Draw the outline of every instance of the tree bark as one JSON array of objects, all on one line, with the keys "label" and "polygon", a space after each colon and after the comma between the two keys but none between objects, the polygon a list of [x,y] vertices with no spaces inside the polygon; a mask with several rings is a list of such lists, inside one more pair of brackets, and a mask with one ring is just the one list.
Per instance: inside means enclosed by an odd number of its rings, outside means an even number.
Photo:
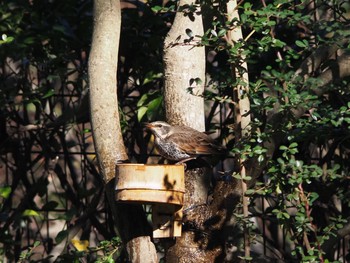
[{"label": "tree bark", "polygon": [[[195,36],[200,36],[204,34],[202,19],[198,6],[195,13],[190,13],[185,6],[195,5],[195,1],[187,0],[180,0],[179,5],[179,9],[176,15],[172,26],[165,40],[164,49],[164,62],[165,76],[164,97],[166,118],[169,123],[174,124],[186,125],[201,131],[205,131],[204,112],[204,101],[202,97],[195,95],[202,95],[204,90],[205,74],[205,51],[204,47],[198,45],[198,40]],[[186,170],[185,186],[186,190],[184,204],[184,225],[182,236],[177,239],[175,245],[170,248],[167,252],[166,258],[167,262],[212,262],[212,255],[208,259],[209,253],[213,254],[213,252],[206,249],[203,245],[204,239],[198,239],[194,231],[188,231],[188,224],[201,226],[203,223],[204,215],[200,213],[206,205],[209,185],[209,179],[204,168],[199,168],[191,170]]]},{"label": "tree bark", "polygon": [[[237,142],[250,136],[251,130],[250,126],[251,122],[250,109],[250,102],[247,95],[249,90],[249,84],[248,67],[244,57],[242,54],[239,68],[235,67],[232,72],[234,77],[239,80],[239,84],[233,88],[234,99],[236,103],[235,108],[235,116],[236,134],[235,138]],[[248,214],[249,198],[244,195],[248,187],[244,178],[247,176],[245,164],[239,156],[237,162],[239,166],[239,171],[242,178],[239,183],[240,191],[242,195],[242,212],[245,220],[248,220]],[[232,46],[239,41],[243,39],[242,28],[238,25],[232,29],[234,30],[228,31],[228,37],[229,41]],[[239,22],[239,17],[237,5],[237,0],[231,0],[227,2],[227,12],[229,22],[236,18]],[[244,243],[244,256],[249,259],[250,256],[250,237],[249,228],[246,223],[243,225]],[[228,249],[225,252],[225,260],[230,262],[233,256]],[[235,227],[234,220],[229,220],[234,224],[230,227]]]},{"label": "tree bark", "polygon": [[94,27],[88,68],[90,93],[90,104],[91,120],[93,131],[94,142],[101,173],[106,183],[115,178],[115,165],[117,161],[122,161],[128,159],[124,145],[121,131],[119,118],[117,92],[116,94],[117,81],[116,76],[118,60],[118,53],[120,33],[121,18],[119,1],[102,1],[94,0]]},{"label": "tree bark", "polygon": [[[201,131],[205,131],[204,112],[204,102],[203,98],[195,95],[202,95],[204,90],[205,74],[205,50],[203,46],[198,46],[198,40],[196,36],[202,36],[204,33],[201,14],[191,14],[185,15],[190,11],[186,10],[177,12],[172,26],[165,40],[164,47],[164,60],[165,74],[164,97],[166,118],[172,124],[179,124],[186,125]],[[196,1],[188,0],[179,0],[179,8],[184,8],[185,5],[194,5]],[[191,86],[192,93],[188,92]],[[191,83],[191,80],[198,79]]]},{"label": "tree bark", "polygon": [[[208,196],[209,178],[207,169],[202,168],[194,170],[186,171],[186,189],[184,209],[184,230],[181,238],[177,239],[176,244],[167,251],[167,262],[222,262],[229,260],[224,253],[228,238],[232,238],[231,232],[235,232],[236,225],[232,220],[233,209],[238,203],[242,195],[242,182],[217,182],[214,192],[212,202],[208,203]],[[190,79],[199,78],[204,81],[204,72],[205,58],[204,49],[199,51],[199,47],[192,47],[190,42],[180,42],[191,31],[194,35],[203,35],[202,21],[197,14],[192,21],[189,17],[178,11],[173,25],[166,39],[164,56],[165,68],[165,104],[167,120],[171,123],[188,125],[200,130],[204,130],[204,114],[203,100],[199,98],[189,100],[191,95],[185,92]],[[245,114],[249,111],[249,99],[243,95],[239,100],[237,113],[241,116],[239,120],[242,132],[245,136],[249,131],[250,116]],[[248,82],[247,72],[241,74],[236,70],[235,75],[243,78]],[[197,94],[201,94],[203,89],[197,86],[193,91]],[[185,4],[192,5],[192,1],[180,1],[180,8]],[[245,86],[240,86],[238,93],[245,90]],[[239,238],[235,235],[236,243]],[[231,258],[236,256],[230,253]],[[203,71],[202,75],[198,74]]]},{"label": "tree bark", "polygon": [[127,160],[128,158],[125,148],[121,131],[118,108],[117,87],[117,73],[118,55],[121,21],[121,17],[120,2],[116,0],[111,1],[99,0],[94,0],[94,25],[90,55],[88,72],[89,76],[91,121],[96,152],[101,174],[104,180],[107,199],[117,226],[120,235],[126,246],[131,262],[157,262],[157,256],[154,244],[150,240],[150,236],[151,230],[148,225],[141,205],[128,205],[120,204],[116,205],[115,200],[115,186],[114,182],[115,174],[115,163]]}]

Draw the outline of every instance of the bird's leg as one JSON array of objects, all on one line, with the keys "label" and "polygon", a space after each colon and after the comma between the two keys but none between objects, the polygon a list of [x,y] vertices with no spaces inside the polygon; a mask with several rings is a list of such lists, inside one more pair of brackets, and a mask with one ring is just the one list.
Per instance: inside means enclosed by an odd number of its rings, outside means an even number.
[{"label": "bird's leg", "polygon": [[166,158],[162,157],[158,160],[158,164],[164,164],[165,163],[165,159]]},{"label": "bird's leg", "polygon": [[184,159],[174,164],[177,165],[184,165],[184,169],[186,170],[187,166],[186,162],[197,158],[195,157],[191,157]]},{"label": "bird's leg", "polygon": [[197,158],[195,157],[190,157],[185,159],[184,159],[174,164],[176,164],[176,165],[180,164],[184,164],[186,162]]}]

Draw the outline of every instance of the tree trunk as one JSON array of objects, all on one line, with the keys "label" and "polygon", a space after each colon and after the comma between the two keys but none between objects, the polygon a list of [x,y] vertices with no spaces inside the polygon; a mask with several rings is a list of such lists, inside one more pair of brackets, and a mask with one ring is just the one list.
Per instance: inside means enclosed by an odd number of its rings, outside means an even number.
[{"label": "tree trunk", "polygon": [[[204,90],[205,74],[205,51],[204,47],[198,45],[198,40],[195,35],[203,35],[203,27],[202,18],[197,7],[196,13],[190,14],[185,5],[191,6],[196,3],[194,1],[184,0],[179,1],[179,10],[176,15],[172,27],[165,40],[164,55],[165,76],[164,97],[166,117],[169,123],[174,124],[186,125],[201,131],[205,131],[204,101],[202,97],[195,95],[202,95]],[[206,249],[205,244],[207,239],[203,238],[198,239],[194,228],[188,231],[189,225],[201,226],[205,217],[201,212],[206,205],[210,179],[204,167],[191,170],[186,170],[185,186],[186,190],[184,204],[184,225],[182,237],[176,239],[176,244],[169,249],[166,256],[167,262],[211,262],[216,251]]]},{"label": "tree trunk", "polygon": [[[240,84],[233,88],[234,98],[236,105],[235,115],[236,133],[235,138],[237,142],[249,136],[251,131],[250,127],[251,117],[249,113],[250,111],[250,102],[247,95],[249,88],[249,82],[247,62],[245,62],[245,58],[242,54],[239,67],[235,67],[232,73],[235,78],[240,80]],[[249,259],[250,255],[250,240],[249,227],[247,226],[248,214],[249,198],[244,195],[247,190],[247,184],[244,178],[247,176],[246,169],[241,157],[238,157],[237,165],[238,163],[241,177],[239,184],[242,195],[242,211],[244,219],[243,231],[244,241],[244,256]],[[227,12],[229,22],[236,18],[239,22],[239,17],[237,5],[237,0],[231,0],[227,2]],[[229,41],[232,46],[243,38],[242,30],[240,26],[235,26],[232,30],[228,32],[228,37]],[[232,261],[233,257],[228,250],[225,257],[226,261]],[[232,228],[236,225],[233,223]],[[229,221],[234,222],[234,219]]]},{"label": "tree trunk", "polygon": [[[172,26],[165,40],[164,47],[165,86],[164,87],[164,97],[166,117],[171,124],[179,124],[186,125],[201,131],[205,131],[204,112],[204,102],[203,98],[195,95],[202,95],[204,90],[205,74],[205,51],[204,47],[199,47],[197,36],[202,36],[204,32],[203,29],[202,16],[197,14],[189,15],[184,15],[187,11],[185,8],[184,12],[178,11],[176,15]],[[185,5],[190,5],[195,4],[195,1],[187,0],[180,0],[179,4],[179,8],[184,8]],[[191,93],[189,92],[190,87]]]},{"label": "tree trunk", "polygon": [[117,161],[128,160],[124,145],[120,125],[118,109],[118,102],[116,90],[117,84],[116,74],[117,70],[119,41],[121,20],[119,1],[100,1],[96,0],[94,3],[94,26],[93,35],[89,60],[89,73],[91,120],[93,131],[94,142],[101,173],[105,182],[108,182],[114,178],[115,174],[115,165]]},{"label": "tree trunk", "polygon": [[94,0],[94,27],[89,62],[90,111],[95,148],[101,173],[104,179],[107,198],[117,225],[117,229],[126,246],[131,262],[148,262],[152,263],[158,261],[154,244],[150,240],[150,236],[151,230],[148,226],[142,207],[139,205],[116,205],[115,200],[115,186],[114,182],[115,174],[115,166],[117,162],[124,161],[128,159],[123,141],[120,125],[118,108],[117,89],[117,71],[121,18],[120,1],[114,1]]},{"label": "tree trunk", "polygon": [[[246,188],[245,184],[236,180],[232,182],[217,182],[214,191],[212,203],[208,203],[207,198],[208,194],[209,178],[206,169],[202,168],[186,172],[186,191],[184,209],[184,230],[181,238],[177,239],[176,244],[167,251],[167,262],[228,262],[237,258],[237,247],[240,242],[239,232],[236,225],[232,219],[233,210],[240,201],[243,193],[242,187]],[[194,35],[203,35],[202,21],[198,15],[193,14],[193,18],[178,11],[173,25],[166,39],[164,56],[165,68],[165,104],[167,120],[171,123],[188,125],[200,130],[204,130],[204,121],[203,100],[199,98],[193,99],[186,91],[191,79],[199,78],[204,82],[205,52],[200,47],[192,47],[191,31]],[[249,132],[250,116],[245,115],[249,110],[249,101],[247,97],[243,96],[238,99],[238,106],[237,111],[241,134],[239,137],[246,136]],[[248,83],[248,75],[234,70],[234,76],[244,78]],[[197,87],[192,90],[196,94],[201,94],[204,89]],[[186,1],[180,1],[180,8],[185,4],[190,5],[194,2]],[[238,36],[234,33],[231,40],[242,37],[240,30]],[[240,85],[237,95],[247,88]],[[236,3],[230,2],[228,6]],[[250,255],[248,250],[245,255]],[[243,167],[241,174],[245,172]],[[236,236],[231,235],[238,232]]]}]

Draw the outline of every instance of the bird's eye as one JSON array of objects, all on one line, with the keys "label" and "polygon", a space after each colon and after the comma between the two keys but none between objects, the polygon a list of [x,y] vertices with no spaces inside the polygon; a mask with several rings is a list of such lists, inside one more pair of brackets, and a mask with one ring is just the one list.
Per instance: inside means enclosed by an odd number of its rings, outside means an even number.
[{"label": "bird's eye", "polygon": [[157,125],[155,126],[159,128],[163,126],[161,124],[157,124]]}]

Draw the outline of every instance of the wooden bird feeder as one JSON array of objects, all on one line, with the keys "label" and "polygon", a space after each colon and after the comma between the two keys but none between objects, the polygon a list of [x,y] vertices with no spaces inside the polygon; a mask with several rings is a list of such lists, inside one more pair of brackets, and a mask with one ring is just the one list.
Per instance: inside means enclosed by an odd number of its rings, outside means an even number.
[{"label": "wooden bird feeder", "polygon": [[185,190],[184,177],[184,165],[156,165],[134,164],[116,164],[116,202],[145,204],[152,205],[153,238],[164,238],[181,236],[182,224],[182,208]]}]

